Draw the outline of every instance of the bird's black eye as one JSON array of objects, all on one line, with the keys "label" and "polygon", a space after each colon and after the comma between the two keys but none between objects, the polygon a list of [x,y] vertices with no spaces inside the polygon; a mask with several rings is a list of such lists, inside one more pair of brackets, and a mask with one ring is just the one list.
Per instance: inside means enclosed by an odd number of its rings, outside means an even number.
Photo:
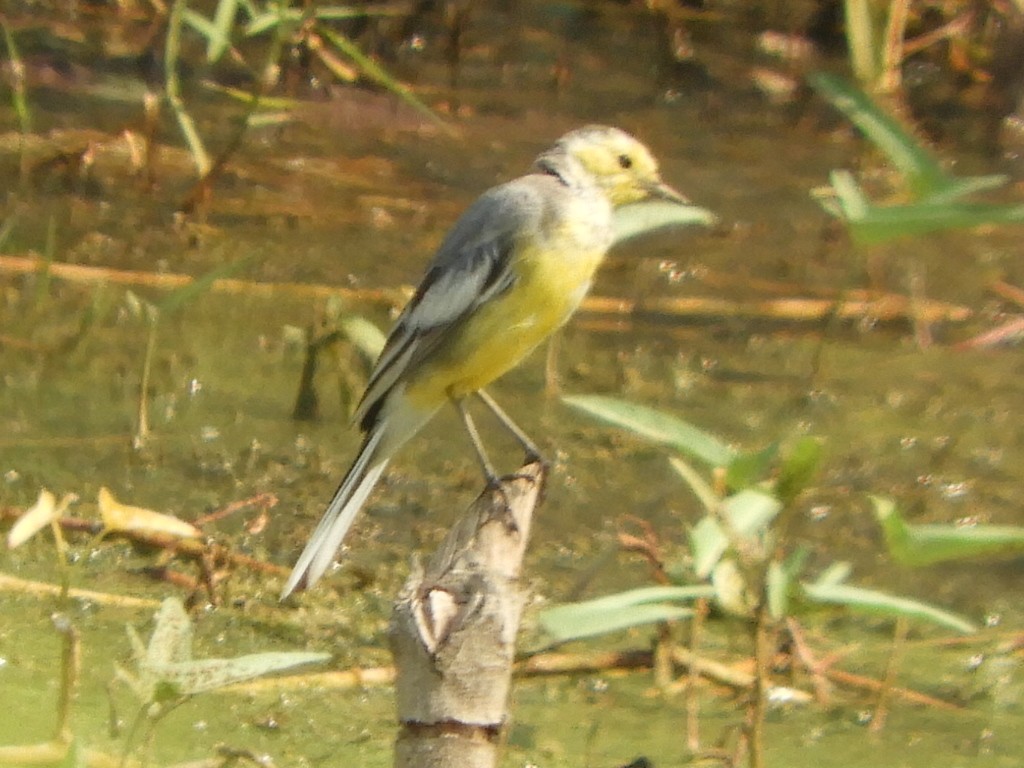
[{"label": "bird's black eye", "polygon": [[629,155],[625,154],[618,155],[618,162],[621,168],[628,169],[632,167],[633,163],[632,159]]}]

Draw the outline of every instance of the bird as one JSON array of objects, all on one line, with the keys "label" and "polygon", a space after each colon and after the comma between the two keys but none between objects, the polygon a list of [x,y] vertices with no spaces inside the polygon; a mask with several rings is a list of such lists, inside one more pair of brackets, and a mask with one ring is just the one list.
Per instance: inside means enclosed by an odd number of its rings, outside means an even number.
[{"label": "bird", "polygon": [[615,127],[592,125],[569,131],[537,157],[529,173],[487,190],[463,213],[440,244],[417,289],[397,319],[374,366],[353,419],[363,434],[361,448],[288,577],[280,597],[311,587],[327,571],[357,515],[395,453],[447,403],[456,405],[489,485],[498,479],[465,404],[471,396],[479,399],[524,447],[528,462],[542,458],[538,447],[483,389],[512,368],[569,319],[587,293],[598,268],[615,239],[615,210],[648,201],[691,207],[690,200],[660,179],[658,164],[650,150],[630,133]]}]

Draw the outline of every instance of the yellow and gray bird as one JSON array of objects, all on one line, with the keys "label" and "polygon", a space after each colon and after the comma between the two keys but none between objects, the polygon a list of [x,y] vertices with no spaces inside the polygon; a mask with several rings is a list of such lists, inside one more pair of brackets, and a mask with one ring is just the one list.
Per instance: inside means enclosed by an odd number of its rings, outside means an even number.
[{"label": "yellow and gray bird", "polygon": [[615,210],[649,201],[687,207],[690,201],[660,180],[657,163],[648,149],[630,134],[612,127],[588,126],[566,134],[536,159],[531,173],[488,190],[470,206],[443,241],[416,292],[399,317],[372,372],[366,390],[353,418],[364,434],[361,449],[300,556],[282,592],[282,598],[315,583],[326,572],[356,516],[397,450],[423,427],[445,403],[452,402],[460,412],[489,483],[497,478],[464,403],[471,395],[479,398],[523,445],[528,458],[540,458],[536,446],[482,389],[522,361],[534,348],[567,321],[588,291],[596,270],[616,238]]}]

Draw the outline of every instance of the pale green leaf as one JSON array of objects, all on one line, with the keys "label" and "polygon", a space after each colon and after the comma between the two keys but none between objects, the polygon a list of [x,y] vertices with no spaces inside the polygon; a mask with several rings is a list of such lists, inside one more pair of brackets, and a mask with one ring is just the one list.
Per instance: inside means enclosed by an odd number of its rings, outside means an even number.
[{"label": "pale green leaf", "polygon": [[820,581],[815,583],[803,583],[804,596],[815,602],[839,605],[852,610],[898,618],[927,621],[966,634],[977,632],[977,626],[965,618],[929,604],[912,599],[845,584],[824,585]]},{"label": "pale green leaf", "polygon": [[563,398],[563,402],[608,423],[621,427],[649,440],[672,447],[713,467],[727,466],[736,455],[736,451],[710,434],[670,414],[613,397],[593,395],[577,395]]},{"label": "pale green leaf", "polygon": [[225,659],[205,659],[163,664],[147,664],[145,669],[157,682],[158,686],[172,688],[179,695],[190,695],[213,690],[232,684],[252,679],[267,674],[282,671],[296,666],[325,661],[330,658],[330,654],[306,652],[266,652]]},{"label": "pale green leaf", "polygon": [[636,626],[683,618],[692,615],[692,609],[678,604],[702,598],[712,598],[715,592],[710,585],[694,585],[690,586],[666,586],[641,588],[585,601],[555,606],[542,611],[539,617],[540,624],[556,643],[600,635]]},{"label": "pale green leaf", "polygon": [[688,226],[697,224],[711,227],[718,219],[710,210],[694,205],[685,205],[659,200],[649,200],[620,207],[615,210],[613,220],[616,244],[632,238],[666,228]]},{"label": "pale green leaf", "polygon": [[963,526],[936,524],[925,524],[913,525],[906,523],[893,500],[880,497],[871,497],[876,518],[881,526],[890,555],[900,563],[911,566],[921,566],[962,559],[1003,555],[1018,555],[1024,551],[1024,527],[980,524]]},{"label": "pale green leaf", "polygon": [[[731,527],[734,534],[742,539],[763,533],[782,508],[781,502],[768,494],[751,489],[746,489],[729,497],[722,502],[722,512]],[[711,573],[730,545],[730,536],[711,515],[706,515],[692,529],[689,537],[695,572],[698,577],[705,578]]]},{"label": "pale green leaf", "polygon": [[364,318],[354,315],[348,315],[337,320],[339,328],[352,343],[370,359],[375,360],[379,355],[386,341],[386,337],[377,326]]}]

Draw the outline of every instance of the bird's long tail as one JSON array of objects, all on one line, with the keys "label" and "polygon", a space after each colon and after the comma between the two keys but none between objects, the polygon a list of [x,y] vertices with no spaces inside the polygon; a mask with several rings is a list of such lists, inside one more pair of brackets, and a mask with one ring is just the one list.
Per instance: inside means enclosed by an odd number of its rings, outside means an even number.
[{"label": "bird's long tail", "polygon": [[388,455],[381,456],[381,444],[386,430],[376,429],[368,434],[354,463],[342,482],[295,565],[281,593],[281,600],[295,590],[308,588],[320,579],[332,562],[337,551],[357,515],[388,464]]}]

